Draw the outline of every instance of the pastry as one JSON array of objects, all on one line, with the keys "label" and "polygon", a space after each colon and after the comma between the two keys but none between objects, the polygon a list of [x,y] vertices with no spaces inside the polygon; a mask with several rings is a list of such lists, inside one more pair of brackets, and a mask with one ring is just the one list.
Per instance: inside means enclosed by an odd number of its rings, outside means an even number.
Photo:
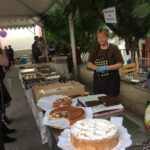
[{"label": "pastry", "polygon": [[109,121],[101,119],[84,119],[79,121],[78,121],[72,126],[71,127],[71,137],[70,135],[72,145],[77,149],[75,150],[110,150],[117,146],[119,142],[119,133],[117,128],[114,124]]},{"label": "pastry", "polygon": [[72,106],[63,106],[65,107],[61,107],[57,108],[50,112],[50,114],[49,119],[52,120],[64,119],[68,119],[70,121],[70,125],[72,125],[77,121],[85,118],[85,113],[83,109],[81,108],[76,107]]},{"label": "pastry", "polygon": [[62,106],[70,106],[72,104],[72,100],[71,97],[64,97],[66,98],[55,99],[57,100],[53,102],[53,108],[59,107]]}]

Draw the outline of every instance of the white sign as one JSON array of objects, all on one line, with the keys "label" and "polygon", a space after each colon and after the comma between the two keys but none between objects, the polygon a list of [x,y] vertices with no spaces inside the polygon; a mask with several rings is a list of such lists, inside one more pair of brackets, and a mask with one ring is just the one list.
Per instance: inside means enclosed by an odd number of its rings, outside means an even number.
[{"label": "white sign", "polygon": [[103,10],[105,21],[107,23],[117,23],[116,18],[116,11],[115,7],[110,7],[112,8],[108,8]]}]

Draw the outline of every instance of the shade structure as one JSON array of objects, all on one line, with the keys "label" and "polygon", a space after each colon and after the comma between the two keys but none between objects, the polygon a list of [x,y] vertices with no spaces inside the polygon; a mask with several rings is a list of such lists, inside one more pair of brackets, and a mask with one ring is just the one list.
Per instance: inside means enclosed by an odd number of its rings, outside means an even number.
[{"label": "shade structure", "polygon": [[33,26],[36,24],[41,24],[40,20],[40,16],[41,14],[45,14],[49,9],[53,7],[56,2],[56,0],[1,0],[0,3],[0,28],[12,28],[29,27]]}]

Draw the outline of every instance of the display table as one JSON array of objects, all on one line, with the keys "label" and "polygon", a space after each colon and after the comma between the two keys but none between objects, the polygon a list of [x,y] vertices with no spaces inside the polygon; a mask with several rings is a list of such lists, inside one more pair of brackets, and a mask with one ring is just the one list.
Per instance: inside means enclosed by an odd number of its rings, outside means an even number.
[{"label": "display table", "polygon": [[65,62],[61,63],[49,62],[51,63],[37,64],[33,64],[27,65],[29,64],[20,66],[22,67],[26,67],[25,68],[37,66],[39,67],[45,65],[49,66],[51,69],[61,74],[61,75],[67,77],[65,78],[69,78],[68,64]]}]

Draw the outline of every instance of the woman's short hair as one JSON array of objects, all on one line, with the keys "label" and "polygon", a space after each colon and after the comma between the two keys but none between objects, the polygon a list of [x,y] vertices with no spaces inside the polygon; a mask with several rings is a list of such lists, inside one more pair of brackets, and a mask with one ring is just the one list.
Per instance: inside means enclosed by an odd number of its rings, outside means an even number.
[{"label": "woman's short hair", "polygon": [[97,35],[98,33],[102,33],[105,34],[108,38],[109,34],[109,30],[107,28],[101,27],[97,30]]}]

